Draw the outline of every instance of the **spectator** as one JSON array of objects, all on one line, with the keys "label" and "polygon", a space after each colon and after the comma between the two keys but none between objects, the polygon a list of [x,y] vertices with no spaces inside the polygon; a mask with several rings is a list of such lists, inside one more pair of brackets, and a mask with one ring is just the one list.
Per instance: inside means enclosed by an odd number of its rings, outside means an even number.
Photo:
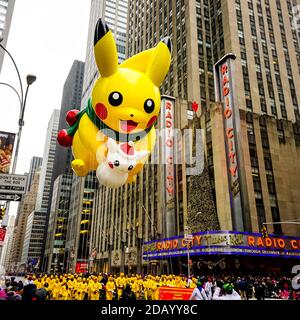
[{"label": "spectator", "polygon": [[25,285],[22,293],[22,299],[25,301],[29,301],[36,300],[36,294],[35,296],[36,289],[36,285],[32,283],[28,283],[30,284]]},{"label": "spectator", "polygon": [[237,284],[238,290],[242,300],[248,300],[247,293],[247,281],[243,278],[239,278],[237,282]]},{"label": "spectator", "polygon": [[221,289],[222,288],[218,287],[216,288],[213,296],[213,300],[241,300],[241,296],[235,291],[232,284],[228,283],[227,283],[223,285],[223,295],[220,295]]},{"label": "spectator", "polygon": [[254,283],[255,296],[257,300],[265,300],[265,287],[262,281],[260,280],[259,280]]},{"label": "spectator", "polygon": [[193,291],[189,300],[208,300],[208,298],[204,289],[202,286],[202,285],[201,281],[198,280],[196,284],[197,286]]},{"label": "spectator", "polygon": [[15,292],[13,287],[11,286],[8,288],[7,289],[5,300],[22,300],[22,299],[21,295],[20,295]]},{"label": "spectator", "polygon": [[49,283],[45,283],[43,287],[39,289],[36,290],[35,295],[38,301],[45,301],[46,299],[50,299],[50,294],[48,290],[49,285],[47,284]]}]

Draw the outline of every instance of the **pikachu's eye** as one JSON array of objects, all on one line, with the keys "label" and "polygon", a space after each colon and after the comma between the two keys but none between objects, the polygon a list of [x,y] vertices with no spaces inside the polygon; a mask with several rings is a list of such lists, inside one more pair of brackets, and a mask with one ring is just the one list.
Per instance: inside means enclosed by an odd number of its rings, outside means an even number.
[{"label": "pikachu's eye", "polygon": [[144,110],[148,113],[152,113],[154,111],[155,105],[154,101],[151,99],[147,99],[144,104]]},{"label": "pikachu's eye", "polygon": [[113,106],[117,106],[121,105],[122,101],[123,101],[123,97],[121,93],[117,92],[112,92],[109,96],[108,100],[111,105]]}]

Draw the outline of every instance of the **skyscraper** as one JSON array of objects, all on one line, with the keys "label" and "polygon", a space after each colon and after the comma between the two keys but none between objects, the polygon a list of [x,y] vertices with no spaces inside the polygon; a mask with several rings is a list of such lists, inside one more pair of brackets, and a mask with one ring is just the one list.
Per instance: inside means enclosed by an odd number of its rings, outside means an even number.
[{"label": "skyscraper", "polygon": [[[56,141],[58,129],[60,110],[55,109],[52,114],[48,123],[44,148],[43,160],[40,177],[35,210],[29,215],[26,231],[26,247],[23,251],[23,261],[28,256],[31,251],[31,245],[35,242],[31,240],[35,237],[35,231],[39,239],[35,244],[37,248],[34,255],[38,256],[38,250],[41,254],[45,253],[43,249],[45,245],[47,229],[49,217],[51,201],[51,192],[53,184],[53,175],[55,152],[57,143]],[[43,226],[43,232],[44,240],[40,240],[41,227]],[[35,228],[35,222],[40,224],[39,228]],[[41,256],[39,261],[42,261]]]},{"label": "skyscraper", "polygon": [[[83,81],[84,71],[84,63],[80,61],[76,60],[73,63],[66,80],[64,86],[61,104],[60,117],[59,119],[58,132],[66,127],[66,115],[69,110],[75,109],[79,110],[81,105],[81,98]],[[71,169],[72,153],[71,148],[66,148],[61,146],[57,144],[55,152],[55,156],[53,172],[53,181],[61,174],[66,173],[70,173]]]},{"label": "skyscraper", "polygon": [[45,271],[49,273],[52,272],[61,272],[66,270],[66,261],[64,261],[65,242],[66,238],[68,224],[67,224],[69,215],[70,201],[72,181],[72,174],[60,174],[54,182],[53,191],[47,235],[46,243],[45,248]]},{"label": "skyscraper", "polygon": [[34,157],[31,159],[30,166],[27,181],[27,185],[26,190],[27,192],[30,191],[36,171],[40,171],[42,164],[43,159],[40,157]]},{"label": "skyscraper", "polygon": [[55,156],[56,144],[57,146],[56,139],[58,131],[58,127],[60,111],[55,109],[52,114],[48,123],[44,148],[43,159],[40,178],[38,194],[36,204],[36,210],[47,213],[49,205],[50,198],[50,189],[53,182],[53,169]]},{"label": "skyscraper", "polygon": [[[93,171],[84,179],[74,176],[72,186],[71,199],[71,203],[66,244],[67,259],[70,270],[87,270],[90,250],[90,238],[92,209],[94,205],[94,194],[98,186],[97,180]],[[94,58],[94,34],[96,23],[100,17],[108,24],[112,31],[116,40],[119,62],[125,60],[125,52],[127,13],[127,0],[108,0],[104,1],[98,0],[91,0],[91,5],[89,27],[85,66],[81,108],[86,107],[89,98],[90,98],[94,82],[100,76]]]},{"label": "skyscraper", "polygon": [[[10,270],[17,271],[24,271],[27,265],[21,265],[21,260],[26,230],[28,217],[32,212],[35,208],[36,201],[39,183],[40,171],[37,169],[35,169],[31,183],[30,190],[26,192],[22,199],[18,209],[18,211],[15,223],[14,235],[13,240],[13,244],[10,257]],[[36,159],[41,159],[39,158],[33,157]],[[35,161],[31,161],[31,164]]]},{"label": "skyscraper", "polygon": [[[0,39],[3,39],[1,43],[5,48],[7,41],[9,33],[12,18],[15,2],[15,0],[1,0],[0,5]],[[1,72],[2,66],[5,52],[2,50],[0,50],[0,74]]]},{"label": "skyscraper", "polygon": [[[53,184],[50,189],[51,199],[49,205],[50,209],[47,236],[45,240],[45,258],[43,263],[43,267],[46,270],[53,270],[61,267],[63,260],[69,210],[71,191],[72,172],[71,168],[72,154],[71,148],[65,148],[57,144],[55,152],[55,156],[53,174],[52,178]],[[62,129],[66,127],[66,115],[69,110],[75,109],[79,110],[81,105],[81,99],[84,71],[84,63],[79,61],[75,60],[71,68],[64,85],[59,121],[58,132]]]},{"label": "skyscraper", "polygon": [[46,226],[46,217],[45,213],[34,210],[29,215],[27,219],[26,229],[24,239],[21,258],[21,265],[26,266],[26,269],[33,271],[34,266],[40,265],[42,257],[44,253],[43,251],[44,245],[44,234]]}]

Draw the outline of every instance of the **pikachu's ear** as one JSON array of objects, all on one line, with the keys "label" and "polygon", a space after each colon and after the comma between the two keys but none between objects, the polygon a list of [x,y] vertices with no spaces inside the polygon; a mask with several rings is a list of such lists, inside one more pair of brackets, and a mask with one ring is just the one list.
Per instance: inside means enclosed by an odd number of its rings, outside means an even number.
[{"label": "pikachu's ear", "polygon": [[150,57],[146,72],[146,73],[155,85],[158,87],[161,85],[167,74],[170,67],[172,50],[172,45],[171,41],[169,37],[167,37],[160,41],[160,42],[154,49]]},{"label": "pikachu's ear", "polygon": [[96,26],[95,30],[94,39],[94,50],[95,60],[98,67],[100,73],[102,77],[107,77],[113,75],[117,71],[118,65],[118,58],[116,46],[114,38],[112,33],[107,25],[100,19],[99,19]]}]

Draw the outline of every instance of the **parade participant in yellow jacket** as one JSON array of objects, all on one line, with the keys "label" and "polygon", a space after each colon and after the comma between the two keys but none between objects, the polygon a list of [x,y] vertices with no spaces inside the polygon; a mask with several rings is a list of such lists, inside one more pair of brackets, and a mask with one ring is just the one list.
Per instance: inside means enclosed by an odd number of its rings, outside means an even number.
[{"label": "parade participant in yellow jacket", "polygon": [[152,300],[153,298],[154,287],[156,290],[156,286],[153,280],[151,275],[148,275],[146,280],[143,285],[144,287],[144,291],[145,299],[148,300]]},{"label": "parade participant in yellow jacket", "polygon": [[41,278],[38,278],[34,280],[34,284],[36,285],[37,289],[43,288],[42,287],[42,285]]},{"label": "parade participant in yellow jacket", "polygon": [[158,275],[153,282],[153,289],[152,300],[159,300],[159,295],[160,291],[159,289],[161,285],[160,278]]},{"label": "parade participant in yellow jacket", "polygon": [[122,294],[124,288],[125,288],[127,280],[124,276],[124,274],[125,273],[121,272],[119,277],[116,280],[117,290],[118,298],[120,298]]},{"label": "parade participant in yellow jacket", "polygon": [[85,295],[86,294],[88,290],[88,286],[86,278],[83,278],[83,279],[78,288],[79,294],[79,300],[83,300]]},{"label": "parade participant in yellow jacket", "polygon": [[137,301],[140,297],[141,290],[137,279],[135,278],[136,279],[132,279],[131,282],[131,286],[132,292],[135,294]]},{"label": "parade participant in yellow jacket", "polygon": [[115,282],[114,284],[113,277],[110,276],[108,279],[108,282],[106,284],[106,300],[112,300],[113,298],[113,291],[117,290],[116,289]]},{"label": "parade participant in yellow jacket", "polygon": [[181,276],[177,276],[175,279],[175,286],[179,288],[186,288],[186,281],[184,280],[183,279]]},{"label": "parade participant in yellow jacket", "polygon": [[170,287],[174,287],[175,285],[174,280],[173,282],[172,276],[167,276],[166,285]]},{"label": "parade participant in yellow jacket", "polygon": [[72,276],[71,275],[68,279],[67,283],[70,293],[70,298],[73,299],[74,295],[74,288],[75,284],[74,280]]},{"label": "parade participant in yellow jacket", "polygon": [[90,291],[89,296],[90,294],[90,300],[99,300],[100,295],[100,291],[99,291],[102,287],[101,283],[99,282],[98,281],[97,277],[95,277],[91,283],[90,281],[89,287]]},{"label": "parade participant in yellow jacket", "polygon": [[196,282],[197,284],[197,279],[194,277],[192,277],[192,281],[190,283],[190,288],[194,289],[194,288],[198,287],[197,286]]},{"label": "parade participant in yellow jacket", "polygon": [[61,284],[59,280],[60,279],[56,279],[54,285],[53,283],[53,288],[51,293],[52,297],[51,296],[52,300],[58,300],[59,296],[59,295]]},{"label": "parade participant in yellow jacket", "polygon": [[59,296],[60,296],[60,300],[69,300],[71,295],[71,293],[66,283],[63,283],[60,289]]},{"label": "parade participant in yellow jacket", "polygon": [[75,300],[80,300],[81,292],[81,284],[82,280],[81,277],[78,277],[74,287],[74,294]]}]

